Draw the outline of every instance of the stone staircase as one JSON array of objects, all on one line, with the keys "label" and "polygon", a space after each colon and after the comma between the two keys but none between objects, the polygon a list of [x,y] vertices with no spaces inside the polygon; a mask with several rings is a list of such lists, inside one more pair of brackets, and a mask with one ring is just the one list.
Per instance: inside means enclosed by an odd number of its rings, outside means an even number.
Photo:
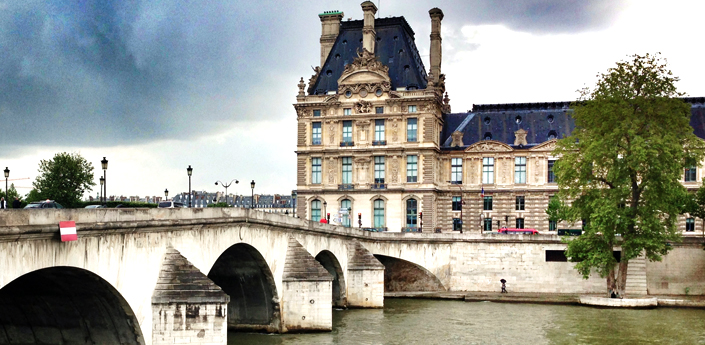
[{"label": "stone staircase", "polygon": [[625,292],[626,296],[633,295],[647,295],[646,268],[645,269],[646,261],[645,256],[642,255],[630,260],[628,265]]}]

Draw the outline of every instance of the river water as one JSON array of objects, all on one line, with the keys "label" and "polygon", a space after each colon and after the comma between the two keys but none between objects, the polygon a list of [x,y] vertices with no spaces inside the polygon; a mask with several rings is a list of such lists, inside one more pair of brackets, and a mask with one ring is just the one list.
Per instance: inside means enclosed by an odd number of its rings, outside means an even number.
[{"label": "river water", "polygon": [[676,344],[705,344],[705,309],[687,309],[660,308],[648,310],[606,309],[578,306],[425,300],[415,299],[385,299],[385,309],[365,309],[333,310],[333,331],[329,333],[271,335],[229,332],[227,344],[278,345],[312,345],[335,344],[356,345],[397,344],[401,345],[420,344],[426,345],[441,344]]}]

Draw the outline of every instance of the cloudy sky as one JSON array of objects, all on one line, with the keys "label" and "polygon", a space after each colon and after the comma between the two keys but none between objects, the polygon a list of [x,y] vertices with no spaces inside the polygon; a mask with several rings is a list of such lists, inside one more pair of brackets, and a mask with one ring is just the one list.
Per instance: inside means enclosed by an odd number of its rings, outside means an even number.
[{"label": "cloudy sky", "polygon": [[[360,1],[251,1],[33,0],[0,0],[0,166],[10,168],[13,181],[22,195],[28,192],[41,159],[50,159],[57,152],[79,152],[98,169],[103,155],[109,160],[108,191],[110,195],[162,195],[166,187],[171,194],[188,191],[187,165],[193,166],[193,189],[216,191],[215,180],[239,179],[241,183],[228,189],[230,193],[250,194],[249,181],[256,180],[256,193],[289,193],[295,186],[295,97],[300,76],[307,80],[319,61],[320,13],[327,10],[343,10],[346,18],[361,19]],[[454,113],[471,109],[473,104],[560,101],[575,100],[579,88],[594,84],[595,76],[630,54],[662,52],[674,74],[682,78],[678,88],[690,96],[705,96],[705,69],[702,63],[702,18],[705,2],[691,1],[596,0],[503,0],[416,1],[378,0],[379,16],[404,16],[416,33],[416,42],[427,70],[430,26],[428,10],[436,6],[443,10],[443,67]]]}]

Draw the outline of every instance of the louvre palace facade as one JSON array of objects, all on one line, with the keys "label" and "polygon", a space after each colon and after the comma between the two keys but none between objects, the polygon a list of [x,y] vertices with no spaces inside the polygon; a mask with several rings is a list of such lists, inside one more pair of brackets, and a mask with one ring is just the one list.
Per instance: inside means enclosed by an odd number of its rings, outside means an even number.
[{"label": "louvre palace facade", "polygon": [[[499,227],[531,228],[544,232],[564,228],[576,228],[574,224],[550,223],[545,212],[550,197],[558,191],[552,169],[556,157],[551,156],[556,140],[569,135],[574,126],[568,102],[476,105],[468,112],[452,113],[442,71],[441,24],[444,14],[439,8],[430,9],[430,68],[427,73],[415,44],[414,32],[403,17],[375,18],[376,6],[370,1],[362,2],[363,20],[342,21],[343,12],[326,12],[319,15],[322,27],[320,65],[307,83],[301,77],[295,108],[297,116],[297,215],[315,221],[330,215],[331,223],[387,231],[467,231],[472,232],[497,231]],[[705,138],[705,98],[686,98],[692,105],[691,124],[699,137]],[[703,176],[699,166],[684,171],[684,184],[691,189],[697,189]],[[683,215],[681,225],[684,231],[695,233],[702,231],[702,221]]]}]

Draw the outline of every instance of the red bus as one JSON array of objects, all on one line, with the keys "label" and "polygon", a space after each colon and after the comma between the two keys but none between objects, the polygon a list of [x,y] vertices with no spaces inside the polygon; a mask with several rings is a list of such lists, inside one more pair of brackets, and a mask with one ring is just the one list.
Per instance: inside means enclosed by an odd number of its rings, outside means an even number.
[{"label": "red bus", "polygon": [[530,229],[506,228],[501,228],[497,231],[502,234],[523,234],[536,235],[540,233],[536,230],[534,229]]}]

